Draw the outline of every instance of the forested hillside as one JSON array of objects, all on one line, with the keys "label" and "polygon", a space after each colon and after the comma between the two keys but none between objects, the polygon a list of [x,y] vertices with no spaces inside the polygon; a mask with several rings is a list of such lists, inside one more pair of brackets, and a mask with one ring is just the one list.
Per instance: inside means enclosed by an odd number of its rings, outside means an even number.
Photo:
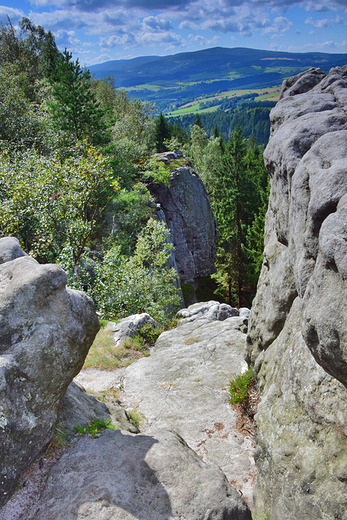
[{"label": "forested hillside", "polygon": [[[199,114],[200,119],[208,135],[212,136],[216,125],[220,133],[224,140],[228,139],[237,126],[241,127],[243,133],[246,138],[254,137],[259,145],[265,147],[268,141],[270,132],[270,124],[269,113],[272,107],[276,105],[274,102],[266,102],[258,103],[251,102],[241,104],[226,111],[222,109],[209,112],[204,112]],[[177,123],[188,133],[191,126],[196,121],[196,114],[185,115],[167,118],[174,124]]]},{"label": "forested hillside", "polygon": [[[66,50],[62,53],[58,50],[53,35],[24,17],[18,34],[10,22],[0,28],[0,100],[2,111],[0,130],[0,236],[12,235],[18,237],[24,249],[40,262],[58,262],[67,271],[70,285],[88,292],[105,318],[118,318],[135,312],[146,311],[162,323],[177,309],[179,298],[173,282],[178,274],[165,266],[171,247],[166,241],[169,232],[165,225],[156,220],[156,205],[149,189],[149,182],[169,182],[170,167],[150,157],[156,152],[181,148],[204,180],[217,220],[220,234],[218,247],[217,270],[214,283],[220,295],[234,305],[249,305],[253,294],[261,262],[263,225],[267,202],[267,179],[260,148],[253,137],[246,139],[237,125],[229,140],[221,120],[215,119],[212,137],[207,137],[211,126],[198,118],[190,127],[171,123],[161,115],[154,118],[151,105],[129,97],[123,90],[116,90],[113,78],[95,79]],[[261,116],[251,116],[257,109],[248,107],[252,128],[246,135],[263,135],[268,130],[260,129]],[[241,123],[234,113],[234,123]]]}]

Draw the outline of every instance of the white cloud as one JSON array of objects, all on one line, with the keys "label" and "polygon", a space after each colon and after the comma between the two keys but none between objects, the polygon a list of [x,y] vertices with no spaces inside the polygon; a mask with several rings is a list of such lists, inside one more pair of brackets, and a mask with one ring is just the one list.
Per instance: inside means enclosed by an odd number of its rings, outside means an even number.
[{"label": "white cloud", "polygon": [[77,37],[76,39],[75,33],[74,31],[70,31],[60,30],[55,33],[56,43],[59,45],[77,45],[81,43],[81,42]]},{"label": "white cloud", "polygon": [[315,20],[311,17],[309,17],[305,20],[305,24],[307,24],[311,25],[316,28],[323,28],[330,27],[334,25],[339,25],[344,24],[344,22],[343,18],[337,15],[335,18],[327,18]]},{"label": "white cloud", "polygon": [[263,29],[262,34],[268,34],[273,33],[270,38],[277,38],[281,36],[286,32],[290,30],[293,26],[293,22],[290,21],[286,18],[282,16],[281,17],[277,17],[273,20],[272,24],[267,27]]},{"label": "white cloud", "polygon": [[215,45],[218,43],[219,39],[219,37],[218,36],[214,36],[212,39],[208,39],[201,35],[197,35],[189,34],[189,36],[188,37],[191,42],[195,42],[203,46]]},{"label": "white cloud", "polygon": [[158,17],[159,16],[153,17],[155,16],[148,16],[150,17],[145,17],[143,20],[143,25],[145,30],[152,29],[150,30],[157,31],[167,31],[173,29],[172,25],[170,20],[166,20]]},{"label": "white cloud", "polygon": [[0,6],[0,21],[3,23],[7,23],[8,17],[11,19],[12,23],[14,23],[18,21],[24,16],[25,16],[24,12],[20,9],[13,8],[5,6]]}]

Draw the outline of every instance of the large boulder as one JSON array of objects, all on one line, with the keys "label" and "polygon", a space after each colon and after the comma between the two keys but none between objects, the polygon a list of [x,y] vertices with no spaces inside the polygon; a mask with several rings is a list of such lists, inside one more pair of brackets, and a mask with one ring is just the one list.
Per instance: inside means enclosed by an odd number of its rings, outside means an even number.
[{"label": "large boulder", "polygon": [[66,288],[67,275],[58,265],[40,265],[33,258],[26,256],[15,239],[11,238],[0,239],[1,262],[0,267],[0,456],[1,463],[0,474],[0,504],[4,503],[14,488],[19,475],[51,440],[54,432],[59,406],[69,384],[82,367],[85,357],[99,327],[99,323],[92,301],[86,294]]},{"label": "large boulder", "polygon": [[347,324],[345,306],[347,295],[347,175],[347,67],[332,69],[328,75],[317,69],[312,69],[285,82],[282,88],[280,101],[271,112],[271,136],[264,155],[271,182],[270,200],[266,219],[264,261],[251,313],[247,343],[248,361],[255,363],[261,394],[257,417],[259,449],[258,462],[259,476],[257,498],[258,504],[264,504],[271,519],[298,517],[312,520],[322,519],[347,518],[346,505],[347,480],[344,475],[347,446],[345,423],[347,372]]},{"label": "large boulder", "polygon": [[266,351],[257,359],[258,381],[258,387],[261,397],[256,417],[257,425],[257,448],[255,455],[257,466],[259,470],[255,495],[256,508],[267,512],[269,519],[276,520],[293,518],[303,520],[347,520],[347,389],[337,380],[325,372],[321,366],[317,364],[307,347],[300,331],[301,305],[300,299],[296,297],[281,333]]},{"label": "large boulder", "polygon": [[203,182],[191,168],[181,167],[171,172],[169,187],[164,184],[155,184],[150,186],[151,191],[161,205],[170,231],[175,250],[175,257],[179,276],[187,283],[192,283],[199,278],[215,273],[215,265],[217,226]]},{"label": "large boulder", "polygon": [[154,319],[147,313],[138,314],[132,315],[122,319],[118,322],[108,322],[105,328],[106,330],[110,330],[114,333],[113,338],[115,347],[120,346],[125,340],[135,336],[139,336],[139,330],[146,326],[155,327],[156,323]]}]

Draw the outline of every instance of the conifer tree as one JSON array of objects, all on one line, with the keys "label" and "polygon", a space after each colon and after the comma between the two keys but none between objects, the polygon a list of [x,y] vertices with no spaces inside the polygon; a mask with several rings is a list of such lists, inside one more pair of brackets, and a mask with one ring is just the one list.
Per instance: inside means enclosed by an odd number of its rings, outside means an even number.
[{"label": "conifer tree", "polygon": [[94,144],[100,144],[107,142],[106,129],[103,119],[104,112],[101,109],[92,88],[90,81],[91,76],[88,70],[81,70],[78,59],[74,62],[71,54],[66,49],[60,57],[54,69],[49,77],[52,88],[55,101],[49,104],[52,118],[53,126],[60,130],[68,131],[76,140],[80,140],[86,137]]},{"label": "conifer tree", "polygon": [[156,122],[155,133],[155,142],[157,150],[157,152],[161,152],[166,151],[166,146],[165,148],[164,142],[165,140],[170,138],[171,134],[169,124],[161,112]]},{"label": "conifer tree", "polygon": [[[263,209],[267,202],[262,185],[264,168],[253,157],[253,163],[249,158],[248,144],[241,131],[240,127],[237,127],[226,145],[221,165],[211,184],[211,193],[212,205],[217,221],[219,232],[219,238],[217,252],[217,272],[216,279],[219,286],[226,292],[229,303],[238,306],[249,305],[256,281],[255,264],[259,265],[261,243],[261,219],[263,219]],[[253,222],[261,209],[261,215],[252,229]],[[247,239],[252,240],[252,244],[248,244]],[[258,156],[262,162],[262,157]]]}]

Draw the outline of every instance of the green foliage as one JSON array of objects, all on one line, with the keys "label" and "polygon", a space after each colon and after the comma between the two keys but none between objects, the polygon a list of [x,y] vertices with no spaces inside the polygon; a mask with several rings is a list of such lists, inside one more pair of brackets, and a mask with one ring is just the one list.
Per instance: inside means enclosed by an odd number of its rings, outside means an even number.
[{"label": "green foliage", "polygon": [[225,296],[229,303],[239,306],[250,305],[252,297],[255,292],[256,284],[262,259],[264,219],[267,205],[267,176],[261,152],[253,140],[246,141],[238,127],[225,147],[224,153],[220,152],[221,160],[208,179],[208,186],[213,210],[217,220],[219,235],[217,250],[217,272],[214,276],[220,290]]},{"label": "green foliage", "polygon": [[229,389],[230,395],[229,400],[231,404],[235,405],[242,402],[246,398],[248,394],[248,385],[253,382],[254,382],[253,369],[251,366],[246,372],[242,374],[237,376],[232,380],[230,382]]},{"label": "green foliage", "polygon": [[111,423],[110,425],[111,420],[102,418],[92,418],[89,423],[87,421],[85,428],[78,425],[74,425],[74,429],[81,435],[85,435],[89,434],[94,438],[98,437],[104,430],[109,429],[115,430],[116,429]]},{"label": "green foliage", "polygon": [[166,319],[161,324],[157,324],[155,327],[149,324],[146,325],[138,330],[140,337],[142,337],[146,344],[150,346],[153,346],[158,338],[164,331],[171,330],[176,327],[179,320],[174,316]]},{"label": "green foliage", "polygon": [[55,43],[54,37],[50,31],[46,32],[41,26],[36,27],[29,19],[23,18],[19,24],[21,29],[21,34],[17,34],[10,20],[5,25],[1,23],[0,30],[0,62],[1,68],[11,66],[12,70],[15,75],[21,74],[23,79],[24,95],[30,101],[36,100],[35,89],[35,82],[43,78],[48,71],[53,67],[60,54]]},{"label": "green foliage", "polygon": [[159,161],[154,157],[147,160],[143,166],[146,169],[142,173],[144,179],[152,183],[162,183],[169,187],[169,181],[171,173],[171,168],[165,165],[162,161]]},{"label": "green foliage", "polygon": [[[268,141],[270,132],[270,122],[269,115],[271,108],[276,104],[273,102],[263,102],[259,103],[249,102],[243,102],[240,106],[236,106],[227,110],[221,109],[209,112],[200,113],[200,119],[208,136],[215,136],[214,130],[217,125],[219,135],[225,142],[230,137],[237,126],[240,126],[245,137],[248,138],[254,136],[258,144],[265,148]],[[195,114],[177,116],[168,118],[168,122],[179,124],[186,133],[194,124]]]},{"label": "green foliage", "polygon": [[166,148],[163,142],[171,137],[170,127],[167,121],[161,112],[159,116],[156,121],[154,139],[155,137],[155,141],[157,152],[161,152],[166,151]]},{"label": "green foliage", "polygon": [[121,246],[121,254],[129,256],[135,249],[138,235],[147,223],[148,219],[154,215],[155,206],[152,201],[152,197],[144,183],[140,183],[133,184],[132,189],[128,190],[124,189],[118,192],[111,205],[110,204],[109,214],[112,214],[113,223],[112,224],[112,235],[116,244]]},{"label": "green foliage", "polygon": [[159,323],[165,322],[168,314],[173,314],[177,308],[179,301],[179,296],[174,284],[177,274],[173,268],[167,269],[166,263],[171,253],[172,244],[166,242],[169,232],[164,223],[149,219],[148,223],[138,236],[137,242],[133,256],[127,258],[121,254],[120,246],[113,246],[106,253],[102,263],[96,267],[97,280],[93,289],[93,296],[101,313],[110,319],[123,317],[140,312],[147,312]]},{"label": "green foliage", "polygon": [[17,149],[25,149],[31,147],[35,144],[37,148],[41,148],[41,142],[43,131],[42,125],[39,120],[35,104],[28,99],[26,95],[26,85],[28,78],[24,72],[16,72],[12,65],[3,65],[0,69],[0,103],[1,109],[0,132],[0,140],[5,142],[3,144],[6,148]]},{"label": "green foliage", "polygon": [[6,153],[2,154],[0,165],[0,232],[2,236],[11,235],[17,236],[27,251],[38,259],[48,261],[59,261],[73,277],[78,277],[78,263],[86,248],[94,237],[101,222],[108,202],[118,185],[113,179],[106,159],[85,142],[76,144],[74,155],[61,162],[57,156],[47,157],[41,156],[33,150],[17,156],[11,159]]},{"label": "green foliage", "polygon": [[64,53],[60,57],[50,75],[49,80],[52,87],[52,92],[54,101],[49,103],[53,127],[59,130],[68,131],[77,141],[88,137],[93,144],[100,144],[105,143],[109,140],[106,134],[106,126],[103,119],[104,113],[101,109],[92,88],[90,81],[90,74],[88,70],[82,70],[79,64],[78,60],[72,61],[72,54],[65,49]]}]

